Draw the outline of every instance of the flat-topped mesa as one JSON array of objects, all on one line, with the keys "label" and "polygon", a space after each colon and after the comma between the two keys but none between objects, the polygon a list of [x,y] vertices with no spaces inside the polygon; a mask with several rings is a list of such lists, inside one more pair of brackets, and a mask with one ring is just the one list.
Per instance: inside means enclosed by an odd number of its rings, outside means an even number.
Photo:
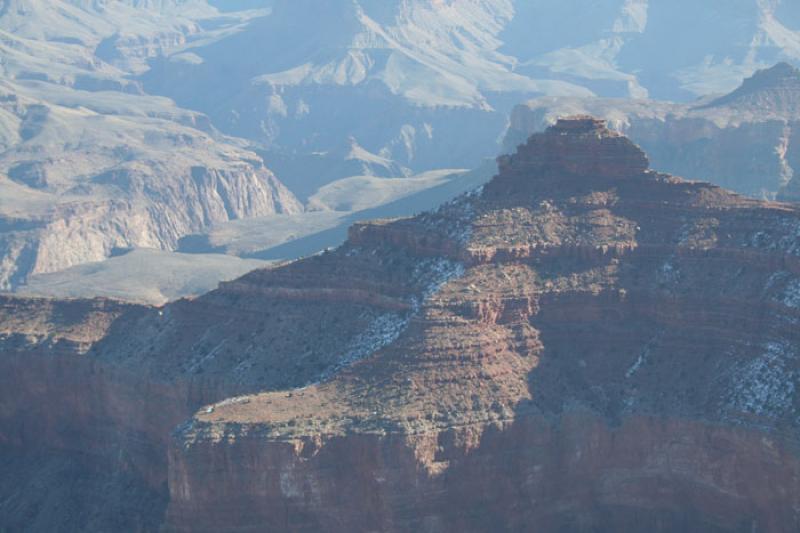
[{"label": "flat-topped mesa", "polygon": [[544,132],[532,135],[525,144],[519,146],[515,154],[501,156],[498,160],[499,174],[488,187],[490,193],[516,193],[520,187],[527,189],[531,187],[531,182],[546,178],[567,179],[571,178],[592,179],[624,179],[643,175],[649,169],[649,162],[644,152],[626,137],[608,129],[605,121],[588,116],[578,116],[560,119]]},{"label": "flat-topped mesa", "polygon": [[616,132],[610,131],[607,127],[605,120],[595,118],[589,115],[576,115],[569,117],[559,118],[556,123],[550,128],[561,134],[581,133],[586,134],[594,133],[598,135],[602,135],[609,134],[613,136],[619,136]]}]

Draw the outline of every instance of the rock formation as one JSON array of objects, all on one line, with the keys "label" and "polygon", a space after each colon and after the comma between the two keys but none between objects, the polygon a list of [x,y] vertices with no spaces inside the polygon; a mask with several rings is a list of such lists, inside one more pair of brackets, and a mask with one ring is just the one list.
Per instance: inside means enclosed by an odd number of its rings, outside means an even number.
[{"label": "rock formation", "polygon": [[718,98],[708,97],[691,105],[651,100],[631,100],[592,98],[538,98],[515,108],[505,143],[506,150],[511,152],[532,133],[542,130],[563,114],[586,113],[606,118],[613,129],[622,132],[645,149],[656,168],[680,176],[708,181],[754,197],[797,201],[800,181],[792,179],[800,172],[800,153],[797,136],[800,129],[800,70],[786,63],[780,63],[771,68],[758,71],[733,92]]},{"label": "rock formation", "polygon": [[800,112],[800,70],[787,63],[779,63],[771,68],[757,71],[752,77],[746,79],[739,88],[728,94],[710,102],[706,107],[734,107],[740,110],[749,109],[760,114],[797,116]]},{"label": "rock formation", "polygon": [[[759,66],[799,58],[795,0],[745,1],[712,9],[695,1],[608,0],[604,2],[505,0],[227,0],[0,0],[0,290],[30,290],[38,277],[104,260],[117,248],[144,247],[171,252],[181,236],[200,244],[232,218],[235,232],[238,220],[297,210],[298,205],[259,160],[310,208],[322,208],[318,196],[356,176],[405,178],[434,170],[473,168],[495,157],[513,104],[540,95],[691,99],[698,95],[728,91]],[[628,132],[651,152],[657,167],[690,177],[728,178],[724,185],[771,198],[791,174],[793,147],[783,118],[752,128],[726,128],[719,156],[693,122],[684,123],[671,134],[690,140],[662,153],[644,135]],[[275,250],[254,252],[284,259],[341,242],[345,229],[334,225],[328,233]],[[278,241],[294,240],[297,231],[267,220],[255,233],[281,234]],[[343,184],[363,201],[380,181],[368,179]],[[230,241],[205,251],[233,250]],[[196,188],[193,167],[201,167],[202,179]],[[402,214],[422,211],[421,205],[407,206]],[[668,166],[664,161],[686,161],[685,165]],[[642,131],[659,131],[657,121]],[[135,278],[123,291],[142,284]],[[106,295],[121,288],[104,286]],[[708,123],[701,130],[717,131]]]},{"label": "rock formation", "polygon": [[[800,460],[797,386],[800,307],[800,207],[748,199],[707,183],[691,182],[649,170],[646,156],[635,144],[590,117],[579,117],[560,121],[499,161],[499,174],[483,188],[415,218],[355,224],[343,247],[275,269],[255,271],[200,298],[156,308],[111,302],[3,299],[0,311],[0,443],[7,457],[21,457],[17,493],[29,494],[24,479],[46,479],[49,471],[34,460],[38,449],[69,460],[85,473],[81,505],[74,505],[76,527],[158,527],[176,531],[495,531],[499,530],[598,531],[794,532],[800,527]],[[0,504],[0,522],[14,528],[25,518],[46,525],[45,503],[0,498],[17,505]],[[85,502],[99,493],[112,494],[122,485],[131,496],[123,510],[110,504],[100,513]]]},{"label": "rock formation", "polygon": [[[496,138],[501,134],[513,104],[535,96],[593,96],[690,100],[706,94],[727,92],[758,67],[800,58],[796,9],[793,0],[743,1],[734,5],[723,0],[711,0],[713,7],[690,0],[674,0],[666,4],[644,0],[607,0],[595,3],[557,0],[329,0],[323,6],[313,0],[272,0],[269,15],[256,18],[223,39],[192,39],[180,53],[159,55],[140,79],[146,91],[171,97],[182,106],[207,113],[222,131],[256,141],[270,152],[268,161],[283,179],[282,168],[291,169],[289,187],[317,186],[346,176],[338,146],[352,135],[367,151],[417,172],[433,169],[473,167],[497,153]],[[248,53],[255,47],[264,53]]]},{"label": "rock formation", "polygon": [[[255,153],[242,148],[204,124],[202,115],[177,109],[171,104],[151,99],[154,109],[144,112],[133,109],[110,111],[103,97],[93,99],[80,92],[62,88],[63,92],[81,103],[79,111],[63,102],[57,104],[19,94],[15,85],[0,83],[0,123],[10,126],[0,131],[0,182],[0,290],[14,289],[31,274],[50,273],[83,263],[104,260],[117,248],[146,247],[164,250],[175,250],[181,237],[207,228],[213,223],[278,213],[298,213],[304,208],[291,192],[266,168]],[[118,104],[132,104],[126,95],[114,96]]]},{"label": "rock formation", "polygon": [[220,22],[218,11],[202,0],[128,0],[111,2],[72,0],[1,0],[0,5],[0,217],[0,290],[15,290],[31,275],[60,271],[68,267],[107,259],[116,248],[146,247],[173,251],[181,237],[207,229],[213,223],[278,213],[298,213],[303,207],[242,140],[222,136],[204,115],[179,108],[169,100],[145,95],[134,75],[147,69],[150,58],[175,52],[205,31],[202,24],[234,26],[254,14],[232,14]]}]

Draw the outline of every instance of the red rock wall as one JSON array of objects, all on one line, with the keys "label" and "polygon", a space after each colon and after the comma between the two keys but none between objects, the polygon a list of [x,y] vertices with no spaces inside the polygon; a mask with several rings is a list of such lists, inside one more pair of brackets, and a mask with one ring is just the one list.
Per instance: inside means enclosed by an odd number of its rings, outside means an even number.
[{"label": "red rock wall", "polygon": [[[465,437],[470,429],[451,430],[437,435],[411,437],[361,436],[333,438],[321,444],[277,443],[250,436],[233,442],[201,443],[189,449],[173,449],[170,454],[170,488],[169,527],[177,531],[373,531],[471,531],[602,532],[637,531],[664,532],[796,532],[800,526],[800,462],[796,451],[763,434],[680,419],[638,416],[625,419],[615,428],[592,415],[574,412],[552,421],[535,416],[522,418],[504,427],[491,425],[481,434]],[[436,452],[425,463],[417,458],[429,444]],[[471,449],[465,443],[477,438],[479,444]],[[437,475],[437,463],[448,468]]]},{"label": "red rock wall", "polygon": [[135,369],[125,371],[84,356],[55,356],[51,354],[21,353],[0,358],[0,389],[4,390],[0,402],[0,444],[25,449],[47,449],[81,454],[87,460],[135,471],[140,478],[151,487],[161,490],[166,479],[166,452],[169,436],[173,429],[199,407],[224,396],[222,391],[209,384],[178,382],[158,382],[137,374]]}]

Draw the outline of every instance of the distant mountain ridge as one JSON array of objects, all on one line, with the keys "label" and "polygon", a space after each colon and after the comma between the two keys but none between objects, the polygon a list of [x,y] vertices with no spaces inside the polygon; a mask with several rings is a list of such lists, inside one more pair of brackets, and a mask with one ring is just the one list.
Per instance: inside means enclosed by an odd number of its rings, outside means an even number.
[{"label": "distant mountain ridge", "polygon": [[[3,97],[0,121],[0,288],[19,287],[28,277],[106,258],[113,248],[154,247],[171,251],[189,234],[201,243],[210,227],[253,216],[269,224],[274,213],[297,213],[307,201],[312,209],[375,207],[346,199],[319,201],[333,189],[364,198],[393,200],[392,193],[411,189],[379,178],[401,179],[443,169],[476,168],[499,152],[513,105],[537,97],[570,95],[576,101],[598,96],[692,100],[698,95],[727,92],[756,70],[780,61],[800,61],[800,6],[786,0],[689,1],[612,0],[592,3],[576,0],[261,0],[233,1],[177,0],[0,0],[0,85]],[[759,161],[761,150],[782,151],[771,130],[766,141],[756,132],[749,153]],[[789,182],[791,162],[781,168],[762,173]],[[771,196],[782,186],[769,183],[745,192]],[[274,242],[280,222],[261,230]],[[789,92],[776,110],[795,105]],[[317,221],[298,221],[297,227],[318,227]],[[739,169],[727,170],[717,175],[737,178]]]},{"label": "distant mountain ridge", "polygon": [[732,92],[709,103],[707,107],[728,107],[740,109],[747,109],[764,115],[777,114],[783,114],[787,116],[800,116],[800,69],[785,62],[781,62],[771,68],[757,71],[753,76],[744,80],[741,86]]},{"label": "distant mountain ridge", "polygon": [[710,97],[688,104],[663,101],[598,98],[569,98],[547,97],[534,99],[515,108],[505,142],[505,150],[510,152],[531,133],[543,130],[562,116],[579,113],[587,113],[607,119],[611,127],[624,133],[647,150],[655,167],[686,178],[710,181],[749,196],[785,200],[800,200],[800,106],[800,70],[787,63],[780,63],[770,68],[760,70],[729,94],[719,97]]},{"label": "distant mountain ridge", "polygon": [[[433,168],[474,166],[481,157],[488,156],[505,123],[505,116],[514,104],[535,95],[627,97],[690,100],[699,95],[732,90],[744,76],[781,60],[800,60],[800,26],[796,26],[799,7],[787,2],[698,2],[683,0],[663,4],[640,0],[616,0],[588,5],[581,1],[461,0],[434,2],[418,0],[366,1],[337,0],[320,5],[312,0],[273,0],[254,4],[270,9],[269,14],[246,23],[238,34],[208,45],[191,46],[192,62],[168,56],[154,59],[142,80],[149,92],[171,96],[181,105],[207,113],[221,130],[252,139],[282,158],[316,152],[331,152],[345,138],[352,137],[367,150],[417,172]],[[678,43],[673,37],[677,28],[682,28]],[[665,53],[677,47],[681,54]],[[344,176],[330,174],[329,180]]]}]

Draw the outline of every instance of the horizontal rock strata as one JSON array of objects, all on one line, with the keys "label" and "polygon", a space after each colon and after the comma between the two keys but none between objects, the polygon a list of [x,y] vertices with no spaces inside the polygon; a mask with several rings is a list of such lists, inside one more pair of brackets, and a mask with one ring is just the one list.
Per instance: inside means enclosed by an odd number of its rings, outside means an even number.
[{"label": "horizontal rock strata", "polygon": [[592,118],[580,117],[561,121],[500,161],[500,174],[484,188],[412,219],[357,224],[343,247],[274,269],[255,271],[204,296],[158,308],[122,306],[106,301],[61,303],[14,299],[3,302],[2,364],[8,376],[0,406],[0,442],[18,450],[21,446],[66,449],[74,442],[133,473],[141,493],[152,495],[162,507],[130,514],[128,523],[159,524],[174,531],[418,531],[633,531],[794,532],[800,525],[800,420],[797,395],[800,306],[800,210],[795,205],[751,200],[705,183],[689,182],[649,170],[639,147]]}]

